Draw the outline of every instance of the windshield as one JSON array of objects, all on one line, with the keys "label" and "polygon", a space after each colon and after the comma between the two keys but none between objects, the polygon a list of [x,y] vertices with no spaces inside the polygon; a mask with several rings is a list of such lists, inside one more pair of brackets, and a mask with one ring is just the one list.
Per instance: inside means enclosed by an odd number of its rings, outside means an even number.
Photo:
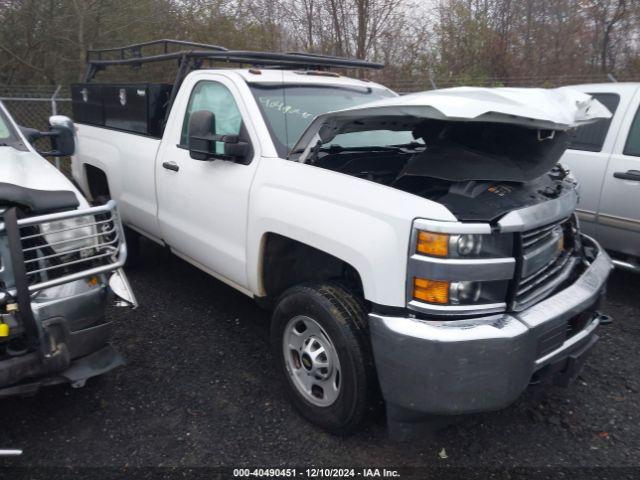
[{"label": "windshield", "polygon": [[0,147],[5,146],[21,146],[22,144],[19,140],[19,138],[16,134],[8,118],[4,112],[2,108],[0,108]]},{"label": "windshield", "polygon": [[[390,91],[378,88],[317,85],[276,85],[250,84],[251,89],[262,112],[279,155],[285,157],[298,139],[314,118],[320,114],[347,108],[394,96]],[[368,132],[367,136],[346,134],[335,138],[343,146],[363,146],[373,144],[393,144],[410,142],[411,138],[396,132]]]}]

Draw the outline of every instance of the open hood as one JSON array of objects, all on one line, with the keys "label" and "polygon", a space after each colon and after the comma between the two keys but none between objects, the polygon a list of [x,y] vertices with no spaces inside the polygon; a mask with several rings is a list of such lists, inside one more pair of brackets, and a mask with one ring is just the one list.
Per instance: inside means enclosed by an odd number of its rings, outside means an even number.
[{"label": "open hood", "polygon": [[19,151],[11,147],[0,147],[0,205],[7,204],[17,204],[26,207],[34,214],[42,214],[62,210],[74,209],[80,206],[84,209],[88,206],[87,202],[69,180],[50,163],[38,154],[31,151]]},{"label": "open hood", "polygon": [[[320,115],[311,123],[292,150],[292,156],[302,153],[297,159],[304,162],[309,149],[319,141],[329,143],[338,134],[376,129],[395,130],[404,130],[413,124],[417,125],[426,119],[456,122],[479,122],[495,124],[507,124],[537,130],[563,131],[604,118],[608,118],[612,115],[604,106],[590,96],[568,87],[552,89],[528,88],[497,88],[460,87],[423,92],[397,97],[393,97],[352,108]],[[550,134],[542,132],[543,137]]]},{"label": "open hood", "polygon": [[52,164],[38,153],[29,142],[2,103],[0,101],[0,110],[4,115],[5,120],[15,132],[19,145],[8,146],[0,146],[0,204],[17,204],[29,208],[34,215],[64,209],[86,208],[90,205],[69,179]]}]

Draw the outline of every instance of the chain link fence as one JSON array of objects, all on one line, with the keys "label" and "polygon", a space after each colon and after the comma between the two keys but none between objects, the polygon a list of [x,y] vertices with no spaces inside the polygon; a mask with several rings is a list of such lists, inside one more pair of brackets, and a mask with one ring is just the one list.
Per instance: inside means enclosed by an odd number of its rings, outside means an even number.
[{"label": "chain link fence", "polygon": [[[45,132],[49,126],[49,117],[53,115],[61,115],[72,116],[70,91],[68,87],[56,86],[46,86],[0,85],[0,99],[18,124],[24,127],[33,128]],[[65,174],[70,175],[70,159],[66,158],[49,159]],[[47,147],[43,142],[42,149],[46,151]],[[47,141],[43,138],[42,142]]]},{"label": "chain link fence", "polygon": [[0,86],[0,98],[19,125],[42,130],[47,130],[49,116],[57,114],[71,116],[71,101],[69,89],[58,86],[25,86],[11,85],[9,86]]},{"label": "chain link fence", "polygon": [[569,85],[618,82],[640,82],[640,76],[628,74],[615,75],[594,73],[590,74],[557,75],[553,76],[535,75],[499,77],[473,78],[468,76],[456,75],[435,77],[427,74],[423,74],[404,79],[397,79],[383,83],[396,92],[404,94],[434,89],[439,89],[460,86],[505,87],[530,87],[551,88]]}]

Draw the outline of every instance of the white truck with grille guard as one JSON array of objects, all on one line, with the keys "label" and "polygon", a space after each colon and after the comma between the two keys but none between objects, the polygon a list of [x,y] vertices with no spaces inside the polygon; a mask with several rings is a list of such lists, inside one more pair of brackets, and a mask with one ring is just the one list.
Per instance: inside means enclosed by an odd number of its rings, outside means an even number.
[{"label": "white truck with grille guard", "polygon": [[[161,41],[126,48],[89,52],[86,82],[73,87],[74,114],[78,127],[78,148],[73,160],[73,177],[89,197],[118,199],[123,221],[132,230],[170,248],[174,253],[272,309],[272,337],[275,359],[293,403],[306,418],[337,434],[355,430],[381,390],[392,435],[405,436],[410,425],[432,415],[451,415],[501,408],[514,401],[532,380],[547,378],[564,381],[572,377],[597,338],[595,329],[604,317],[596,308],[610,270],[610,260],[593,239],[581,235],[574,211],[577,199],[574,180],[557,162],[565,149],[569,129],[610,114],[589,96],[570,90],[458,88],[399,97],[381,85],[328,72],[327,67],[376,68],[380,65],[316,55],[241,52],[183,42]],[[108,67],[178,59],[181,65],[174,85],[92,83],[95,73]],[[251,69],[199,69],[204,61],[250,63]],[[141,50],[161,45],[164,53],[144,55]],[[195,49],[172,51],[176,44]]]},{"label": "white truck with grille guard", "polygon": [[106,305],[114,295],[127,305],[135,306],[135,298],[129,288],[122,267],[126,258],[126,245],[120,220],[114,201],[102,206],[92,208],[67,178],[36,151],[30,142],[42,137],[51,137],[52,149],[44,154],[54,156],[65,156],[73,154],[75,129],[69,118],[58,116],[51,117],[51,128],[46,132],[18,127],[0,103],[0,232],[0,397],[30,393],[43,386],[61,383],[82,386],[88,378],[104,373],[122,364],[123,358],[109,343],[113,325],[105,316]]}]

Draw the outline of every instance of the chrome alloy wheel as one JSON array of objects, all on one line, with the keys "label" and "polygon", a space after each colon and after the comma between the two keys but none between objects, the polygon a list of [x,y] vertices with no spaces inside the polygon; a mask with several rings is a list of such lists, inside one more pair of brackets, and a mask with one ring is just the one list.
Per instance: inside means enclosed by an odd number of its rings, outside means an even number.
[{"label": "chrome alloy wheel", "polygon": [[325,407],[332,405],[336,400],[340,392],[341,373],[338,355],[332,341],[320,324],[308,316],[296,316],[289,321],[284,329],[283,340],[283,350],[287,371],[298,391],[306,400],[315,405]]}]

